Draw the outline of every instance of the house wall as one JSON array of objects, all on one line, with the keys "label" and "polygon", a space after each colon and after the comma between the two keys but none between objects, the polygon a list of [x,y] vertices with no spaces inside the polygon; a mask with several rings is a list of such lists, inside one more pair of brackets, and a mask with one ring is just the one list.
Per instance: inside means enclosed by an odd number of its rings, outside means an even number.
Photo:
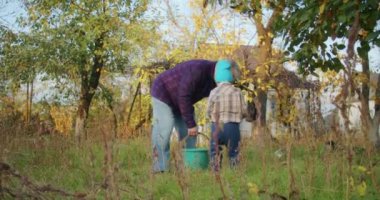
[{"label": "house wall", "polygon": [[294,121],[291,125],[293,128],[293,130],[289,130],[291,126],[287,126],[277,120],[278,111],[277,98],[277,94],[275,90],[269,90],[268,93],[266,119],[267,125],[271,135],[274,137],[286,133],[290,131],[294,134],[294,129],[301,130],[305,130],[308,125],[307,115],[310,109],[308,97],[309,91],[302,89],[296,89],[293,96],[291,100],[295,107],[295,117]]},{"label": "house wall", "polygon": [[[361,107],[361,103],[357,101],[355,102],[351,102],[349,105],[348,115],[349,125],[349,129],[353,131],[357,136],[362,136],[362,133],[361,128],[362,130],[361,113],[360,109]],[[334,117],[333,121],[336,121],[336,124],[329,124],[331,125],[327,128],[332,128],[331,126],[337,126],[338,124],[340,131],[341,129],[344,133],[345,132],[345,128],[344,123],[345,125],[345,120],[342,115],[340,111],[337,109],[333,112],[333,117]],[[375,112],[374,107],[374,103],[375,103],[372,99],[370,102],[369,100],[370,113],[371,117],[373,117]],[[327,119],[327,120],[331,120],[331,117]],[[380,128],[379,130],[378,134],[379,132],[380,134]]]}]

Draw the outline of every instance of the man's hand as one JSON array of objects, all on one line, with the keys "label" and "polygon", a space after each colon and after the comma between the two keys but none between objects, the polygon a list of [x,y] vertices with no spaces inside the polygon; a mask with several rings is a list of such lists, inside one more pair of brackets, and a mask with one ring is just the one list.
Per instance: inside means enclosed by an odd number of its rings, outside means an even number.
[{"label": "man's hand", "polygon": [[191,136],[196,136],[198,132],[197,129],[196,125],[195,127],[191,128],[188,129],[188,135]]}]

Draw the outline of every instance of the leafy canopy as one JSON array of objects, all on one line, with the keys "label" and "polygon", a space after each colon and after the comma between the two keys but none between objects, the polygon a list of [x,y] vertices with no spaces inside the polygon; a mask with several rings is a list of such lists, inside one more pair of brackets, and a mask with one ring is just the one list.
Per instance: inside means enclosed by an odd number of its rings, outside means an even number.
[{"label": "leafy canopy", "polygon": [[359,17],[359,27],[357,40],[360,44],[357,48],[359,56],[363,56],[364,53],[368,53],[371,45],[380,46],[380,40],[379,35],[380,31],[377,25],[380,16],[378,0],[350,1],[346,0],[328,1],[299,0],[295,1],[287,1],[286,17],[280,18],[276,24],[277,30],[283,34],[287,47],[287,53],[291,55],[299,64],[299,71],[304,74],[313,73],[318,67],[324,71],[329,69],[338,70],[344,67],[340,60],[338,52],[346,48],[348,39],[356,39],[350,36],[350,31],[353,26],[355,19],[356,11],[358,11]]},{"label": "leafy canopy", "polygon": [[30,27],[32,32],[41,36],[45,40],[38,44],[43,51],[40,55],[41,66],[47,73],[59,76],[63,75],[72,78],[78,78],[78,74],[84,74],[84,72],[89,72],[94,64],[94,57],[99,57],[102,63],[104,63],[104,69],[112,71],[124,69],[131,60],[143,50],[148,48],[150,41],[156,39],[155,30],[156,24],[145,16],[149,2],[147,0],[137,1],[112,0],[108,1],[77,0],[73,1],[49,0],[43,1],[35,0],[27,3],[28,18],[23,20],[23,24]]}]

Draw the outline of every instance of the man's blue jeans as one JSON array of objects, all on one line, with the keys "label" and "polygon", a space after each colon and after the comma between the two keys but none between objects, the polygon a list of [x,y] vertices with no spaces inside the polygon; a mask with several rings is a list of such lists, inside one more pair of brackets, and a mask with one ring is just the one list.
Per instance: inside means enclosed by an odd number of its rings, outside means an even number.
[{"label": "man's blue jeans", "polygon": [[[152,138],[153,156],[153,172],[160,172],[169,170],[170,148],[170,138],[173,131],[174,126],[179,134],[179,140],[181,140],[187,136],[187,127],[182,117],[173,113],[171,108],[165,103],[153,97],[152,96],[153,118]],[[195,148],[196,142],[196,137],[192,136],[187,138],[186,143],[186,148]]]}]

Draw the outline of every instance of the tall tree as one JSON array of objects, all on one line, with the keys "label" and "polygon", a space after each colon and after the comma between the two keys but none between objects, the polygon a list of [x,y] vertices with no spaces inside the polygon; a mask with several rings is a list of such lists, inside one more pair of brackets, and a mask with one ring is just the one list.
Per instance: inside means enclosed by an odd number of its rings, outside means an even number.
[{"label": "tall tree", "polygon": [[[228,0],[225,4],[231,8],[252,19],[254,22],[257,34],[257,45],[259,50],[256,58],[258,63],[255,63],[255,69],[251,69],[251,73],[254,77],[253,79],[257,85],[264,86],[262,87],[258,87],[259,113],[258,123],[262,129],[266,124],[266,113],[267,91],[267,86],[271,85],[270,82],[273,72],[282,69],[276,69],[279,65],[273,64],[278,62],[278,59],[274,57],[273,44],[275,36],[275,32],[274,28],[277,22],[283,13],[285,6],[285,0],[275,0],[271,1],[267,0],[243,0],[239,1],[233,0]],[[223,4],[223,1],[209,0],[204,0],[204,7],[209,3],[213,5],[219,4]]]},{"label": "tall tree", "polygon": [[156,39],[154,35],[155,31],[155,23],[146,19],[144,14],[147,10],[149,0],[135,1],[111,0],[103,0],[99,1],[91,0],[72,0],[68,1],[54,0],[33,0],[26,3],[28,14],[24,24],[30,27],[31,32],[39,35],[45,38],[44,42],[39,43],[39,47],[44,50],[38,57],[38,62],[45,72],[59,79],[65,78],[78,81],[80,86],[75,127],[75,135],[80,142],[85,130],[86,120],[89,114],[90,107],[94,94],[98,87],[100,78],[103,70],[113,71],[116,70],[123,70],[142,50],[147,47],[150,41]]},{"label": "tall tree", "polygon": [[[312,74],[317,69],[328,70],[326,69],[343,70],[346,80],[346,84],[342,89],[340,97],[347,97],[355,94],[359,97],[361,104],[361,117],[364,128],[364,133],[369,136],[370,140],[375,143],[380,144],[379,128],[380,120],[380,79],[378,78],[375,95],[374,116],[371,118],[369,105],[370,97],[370,87],[369,83],[370,77],[369,60],[368,53],[372,48],[380,46],[379,27],[380,14],[379,9],[379,2],[376,0],[354,0],[350,1],[344,0],[330,1],[326,0],[322,1],[304,0],[300,1],[288,1],[288,5],[287,15],[279,20],[280,27],[279,27],[288,43],[288,50],[293,59],[299,63],[299,72],[306,74]],[[361,62],[362,66],[362,79],[355,81],[356,67],[356,62]],[[338,50],[347,51],[342,57]]]},{"label": "tall tree", "polygon": [[[1,83],[0,81],[1,89],[0,94],[3,94],[5,96],[9,96],[9,94],[15,95],[22,84],[26,84],[27,89],[26,92],[26,102],[25,117],[27,124],[30,120],[31,116],[31,110],[33,91],[33,81],[35,78],[37,73],[37,69],[35,63],[36,58],[34,53],[37,52],[36,45],[38,42],[38,38],[24,33],[19,32],[14,32],[9,29],[0,30],[0,36],[1,40],[0,44],[1,48],[0,55],[0,69]],[[9,91],[13,91],[13,93],[9,93]]]}]

